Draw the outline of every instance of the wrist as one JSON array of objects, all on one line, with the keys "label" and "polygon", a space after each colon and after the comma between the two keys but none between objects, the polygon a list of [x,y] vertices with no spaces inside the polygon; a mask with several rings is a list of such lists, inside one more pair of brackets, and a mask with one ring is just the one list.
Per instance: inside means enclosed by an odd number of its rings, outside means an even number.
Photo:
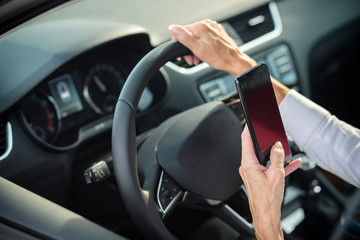
[{"label": "wrist", "polygon": [[225,71],[234,76],[237,76],[253,67],[257,65],[256,61],[240,51],[239,49],[236,49],[236,51],[232,51],[228,56],[230,57],[227,65],[224,69]]},{"label": "wrist", "polygon": [[276,212],[272,211],[262,211],[261,215],[259,217],[253,216],[254,218],[254,227],[257,239],[261,240],[274,239],[283,239],[283,232],[281,226],[281,216],[280,211]]},{"label": "wrist", "polygon": [[273,87],[275,94],[278,105],[280,105],[280,104],[287,94],[289,93],[290,89],[275,79],[271,76],[271,80],[273,85]]}]

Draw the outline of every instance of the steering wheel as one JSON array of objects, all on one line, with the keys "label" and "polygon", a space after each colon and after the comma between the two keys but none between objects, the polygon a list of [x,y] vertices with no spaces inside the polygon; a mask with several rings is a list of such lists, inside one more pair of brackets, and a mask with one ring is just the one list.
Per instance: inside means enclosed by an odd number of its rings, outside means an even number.
[{"label": "steering wheel", "polygon": [[129,76],[121,92],[115,111],[112,132],[112,149],[114,170],[121,195],[129,213],[145,236],[154,239],[177,239],[165,226],[164,219],[179,203],[185,202],[191,205],[203,206],[239,232],[254,236],[252,225],[248,223],[239,215],[223,202],[238,192],[242,182],[238,172],[241,160],[241,138],[242,126],[234,112],[221,101],[207,103],[193,108],[176,115],[167,120],[155,129],[141,142],[141,147],[137,143],[135,121],[137,108],[142,92],[153,75],[167,62],[179,56],[190,54],[189,50],[177,41],[170,41],[159,46],[150,52],[138,63]]}]

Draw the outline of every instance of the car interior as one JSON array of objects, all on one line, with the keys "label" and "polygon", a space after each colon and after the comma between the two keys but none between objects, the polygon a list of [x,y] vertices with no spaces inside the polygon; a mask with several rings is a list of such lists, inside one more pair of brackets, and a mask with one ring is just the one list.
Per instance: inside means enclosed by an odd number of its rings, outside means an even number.
[{"label": "car interior", "polygon": [[[272,76],[285,85],[299,92],[325,108],[340,119],[358,128],[360,124],[357,109],[360,84],[358,70],[360,50],[360,1],[356,0],[205,0],[176,2],[162,0],[150,1],[102,0],[35,0],[6,0],[0,2],[0,239],[256,239],[246,191],[238,170],[241,163],[241,133],[246,122],[232,75],[215,69],[203,62],[197,65],[189,65],[181,57],[192,53],[172,37],[168,26],[172,24],[185,25],[205,19],[212,19],[222,24],[227,32],[236,42],[241,50],[256,60],[267,65]],[[281,216],[281,223],[285,239],[360,239],[360,193],[359,189],[320,167],[291,140],[291,135],[289,141],[294,159],[301,157],[303,162],[299,169],[286,178],[285,192]]]}]

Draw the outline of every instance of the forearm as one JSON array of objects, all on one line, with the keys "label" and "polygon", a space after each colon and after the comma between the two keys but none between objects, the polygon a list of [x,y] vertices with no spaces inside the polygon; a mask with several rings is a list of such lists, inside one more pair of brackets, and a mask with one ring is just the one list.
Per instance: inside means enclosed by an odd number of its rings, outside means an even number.
[{"label": "forearm", "polygon": [[359,145],[360,139],[360,130],[338,119],[325,109],[295,91],[291,91],[280,106],[280,110],[286,131],[296,143],[302,151],[306,152],[319,166],[337,175],[355,186],[360,187],[360,177],[359,179],[360,166],[357,162],[360,157],[360,149]]},{"label": "forearm", "polygon": [[283,239],[283,232],[281,226],[281,204],[283,199],[284,191],[283,189],[284,181],[282,181],[284,176],[279,172],[275,172],[273,177],[274,177],[278,180],[274,182],[269,186],[261,190],[261,194],[255,194],[253,190],[254,185],[251,189],[248,190],[252,193],[249,197],[249,202],[250,210],[252,215],[254,228],[256,236],[258,240],[274,240]]},{"label": "forearm", "polygon": [[305,144],[303,149],[308,155],[312,159],[321,167],[334,174],[357,187],[360,187],[360,176],[359,178],[360,167],[358,163],[360,158],[360,149],[359,145],[360,141],[360,130],[352,126],[332,115],[328,115],[328,117],[324,119],[316,129],[309,139],[307,144]]},{"label": "forearm", "polygon": [[254,219],[254,226],[256,237],[259,240],[274,240],[283,239],[283,232],[281,226],[280,215],[280,211],[276,212],[275,212],[271,209],[268,211],[262,211],[261,216],[257,217],[256,215],[253,215]]}]

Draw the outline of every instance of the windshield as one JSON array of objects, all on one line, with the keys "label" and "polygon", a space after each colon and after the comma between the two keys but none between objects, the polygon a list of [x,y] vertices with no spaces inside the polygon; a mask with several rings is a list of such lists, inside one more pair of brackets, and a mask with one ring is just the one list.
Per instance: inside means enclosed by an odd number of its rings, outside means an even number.
[{"label": "windshield", "polygon": [[42,13],[50,9],[63,3],[69,0],[29,0],[25,1],[21,0],[2,0],[0,3],[0,35],[15,27]]}]

